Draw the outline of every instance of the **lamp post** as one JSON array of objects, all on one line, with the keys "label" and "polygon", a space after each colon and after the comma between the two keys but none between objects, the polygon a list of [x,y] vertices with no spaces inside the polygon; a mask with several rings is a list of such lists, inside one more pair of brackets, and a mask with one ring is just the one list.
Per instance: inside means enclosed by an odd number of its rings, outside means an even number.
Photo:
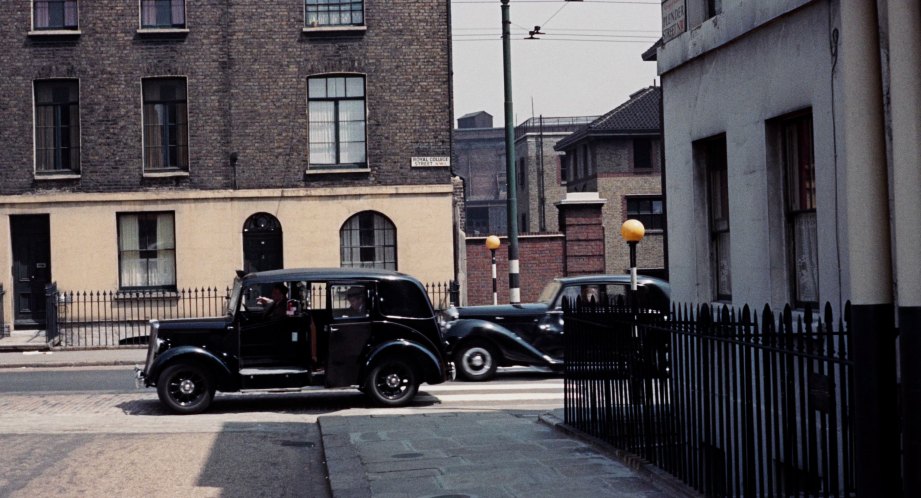
[{"label": "lamp post", "polygon": [[623,238],[628,244],[630,252],[630,264],[631,286],[631,291],[635,292],[637,288],[636,250],[637,243],[644,237],[645,231],[644,225],[640,221],[633,219],[628,219],[622,225],[621,230],[621,234]]},{"label": "lamp post", "polygon": [[497,279],[496,256],[496,251],[500,246],[500,238],[494,235],[487,236],[485,243],[486,247],[491,251],[492,275],[493,305],[498,305],[497,294]]},{"label": "lamp post", "polygon": [[508,256],[509,270],[509,302],[517,305],[520,301],[519,250],[518,244],[517,195],[517,178],[515,168],[514,133],[512,93],[510,27],[509,0],[501,0],[503,57],[505,128],[507,195],[507,213],[509,252]]},{"label": "lamp post", "polygon": [[[519,235],[517,200],[517,179],[515,167],[514,132],[512,94],[510,26],[509,0],[501,0],[504,90],[506,165],[507,191],[507,216],[508,230],[509,300],[511,304],[520,304],[520,278],[518,233]],[[535,30],[529,34],[533,40],[535,34],[540,34],[540,26],[535,26]],[[563,0],[566,2],[583,0]]]}]

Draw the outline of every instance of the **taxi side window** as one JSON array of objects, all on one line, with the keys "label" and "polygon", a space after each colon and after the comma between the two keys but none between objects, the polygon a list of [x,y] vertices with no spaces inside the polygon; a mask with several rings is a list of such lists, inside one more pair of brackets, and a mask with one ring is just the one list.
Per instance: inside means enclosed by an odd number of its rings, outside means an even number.
[{"label": "taxi side window", "polygon": [[335,284],[330,286],[331,305],[333,318],[360,318],[368,316],[368,286],[360,284]]},{"label": "taxi side window", "polygon": [[383,280],[378,283],[378,301],[382,314],[393,317],[416,318],[433,318],[433,311],[429,305],[428,296],[416,285],[408,281],[399,280],[391,281]]}]

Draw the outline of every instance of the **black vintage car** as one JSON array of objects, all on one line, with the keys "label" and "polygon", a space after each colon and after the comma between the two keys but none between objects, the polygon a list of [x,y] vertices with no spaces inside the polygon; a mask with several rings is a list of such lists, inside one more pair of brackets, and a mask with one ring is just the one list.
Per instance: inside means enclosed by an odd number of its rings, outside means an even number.
[{"label": "black vintage car", "polygon": [[[494,377],[497,366],[527,365],[561,369],[563,365],[563,300],[580,298],[587,301],[611,303],[626,299],[630,286],[630,275],[590,275],[554,279],[543,290],[537,303],[527,304],[449,308],[443,315],[443,329],[460,378],[472,381],[483,381]],[[670,301],[670,288],[668,283],[660,279],[639,275],[637,282],[637,299],[644,307],[667,313]]]},{"label": "black vintage car", "polygon": [[397,272],[359,269],[335,268],[279,270],[237,275],[224,317],[152,321],[146,364],[135,371],[138,385],[156,386],[161,402],[176,413],[199,413],[208,408],[216,391],[228,392],[245,390],[359,387],[376,405],[401,406],[411,402],[422,382],[437,384],[453,378],[453,365],[446,361],[445,342],[424,287],[414,278]]}]

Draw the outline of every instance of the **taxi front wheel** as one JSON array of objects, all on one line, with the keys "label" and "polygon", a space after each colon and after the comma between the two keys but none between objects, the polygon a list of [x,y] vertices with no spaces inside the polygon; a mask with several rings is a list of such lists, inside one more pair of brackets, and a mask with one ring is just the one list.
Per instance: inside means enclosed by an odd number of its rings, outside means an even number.
[{"label": "taxi front wheel", "polygon": [[158,396],[162,403],[175,412],[181,414],[192,414],[204,412],[210,405],[216,392],[210,372],[199,364],[183,362],[169,366],[160,375],[157,384]]}]

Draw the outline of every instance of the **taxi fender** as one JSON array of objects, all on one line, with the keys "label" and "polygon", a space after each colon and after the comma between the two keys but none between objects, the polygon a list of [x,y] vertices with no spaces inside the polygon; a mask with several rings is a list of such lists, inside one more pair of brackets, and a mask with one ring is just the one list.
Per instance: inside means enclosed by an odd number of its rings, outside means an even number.
[{"label": "taxi fender", "polygon": [[194,361],[204,365],[215,375],[215,380],[218,386],[227,385],[232,378],[232,375],[226,364],[215,355],[209,351],[201,347],[195,346],[179,346],[169,349],[158,355],[146,376],[146,382],[148,386],[156,385],[156,382],[160,374],[164,369],[173,364],[180,361]]},{"label": "taxi fender", "polygon": [[391,354],[411,358],[413,364],[422,374],[422,381],[432,384],[440,383],[445,381],[445,375],[440,361],[432,352],[420,344],[404,339],[395,339],[378,344],[368,355],[363,367],[361,376],[364,380],[379,360]]}]

